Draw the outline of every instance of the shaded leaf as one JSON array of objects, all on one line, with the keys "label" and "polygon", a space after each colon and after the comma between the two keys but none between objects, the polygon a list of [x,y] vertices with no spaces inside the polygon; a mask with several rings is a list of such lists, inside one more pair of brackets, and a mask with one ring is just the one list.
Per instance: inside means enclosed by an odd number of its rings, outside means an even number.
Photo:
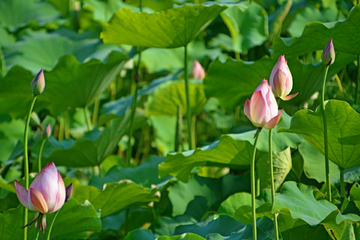
[{"label": "shaded leaf", "polygon": [[45,1],[41,2],[34,0],[23,1],[21,0],[13,0],[9,1],[0,1],[0,23],[1,25],[10,29],[10,31],[16,31],[17,28],[26,26],[30,21],[36,21],[40,25],[44,25],[45,23],[53,21],[60,17],[60,14],[52,4]]},{"label": "shaded leaf", "polygon": [[[182,110],[182,115],[185,116],[186,114],[187,106],[186,102],[185,85],[184,81],[169,81],[162,84],[151,94],[146,107],[146,115],[160,115],[177,116],[177,108],[180,103]],[[202,80],[193,80],[189,82],[189,94],[190,98],[191,110],[192,114],[199,112],[205,103],[206,99],[204,94]]]},{"label": "shaded leaf", "polygon": [[[89,231],[99,232],[101,229],[101,222],[93,206],[88,201],[83,204],[79,204],[75,199],[71,199],[58,211],[60,211],[55,221],[51,236],[51,239],[57,240],[68,238],[87,238]],[[0,215],[0,228],[1,232],[0,239],[5,240],[17,240],[22,238],[23,232],[22,225],[23,227],[23,214],[24,210],[23,205],[15,209],[12,209]],[[37,230],[34,225],[28,226],[28,237],[36,236]],[[48,225],[52,222],[55,213],[46,215]],[[47,232],[46,228],[46,234],[40,234],[40,239],[46,239]],[[29,212],[29,220],[34,216],[34,212]]]},{"label": "shaded leaf", "polygon": [[[52,151],[48,156],[42,158],[42,163],[45,167],[46,163],[53,162],[58,166],[76,167],[97,166],[108,156],[112,153],[117,144],[128,129],[130,122],[130,113],[122,119],[114,119],[109,127],[105,128],[101,133],[96,134],[95,139],[93,140],[86,138],[81,138],[73,142],[72,145],[65,144],[62,149],[58,148]],[[135,118],[134,129],[141,127],[145,121],[145,117],[143,115],[139,115]],[[59,143],[58,146],[62,146]]]},{"label": "shaded leaf", "polygon": [[180,215],[172,218],[166,217],[161,217],[157,219],[153,222],[149,228],[154,234],[157,237],[164,235],[168,235],[169,236],[174,234],[175,229],[177,226],[194,224],[197,222],[193,218],[187,215]]},{"label": "shaded leaf", "polygon": [[104,184],[117,182],[123,180],[128,179],[132,181],[141,186],[150,188],[152,184],[153,185],[164,185],[172,176],[167,176],[163,178],[158,178],[158,164],[164,161],[164,157],[149,156],[146,161],[142,163],[142,164],[135,168],[122,168],[119,166],[115,166],[109,170],[106,176],[102,178],[103,177],[93,176],[90,180],[89,185],[92,185],[102,190]]},{"label": "shaded leaf", "polygon": [[317,50],[323,50],[331,37],[333,41],[335,50],[336,51],[351,54],[360,54],[360,43],[356,40],[360,38],[360,6],[355,6],[351,11],[347,19],[344,21],[326,23],[316,22],[308,23],[305,28],[300,38],[275,38],[273,44],[273,48],[276,58],[284,54],[288,57],[293,57],[302,55]]},{"label": "shaded leaf", "polygon": [[230,32],[232,38],[233,44],[232,48],[235,52],[240,53],[244,53],[249,49],[256,46],[260,45],[267,40],[268,36],[268,22],[266,10],[256,3],[252,3],[245,9],[237,7],[230,8],[221,13],[221,17],[222,17]]}]

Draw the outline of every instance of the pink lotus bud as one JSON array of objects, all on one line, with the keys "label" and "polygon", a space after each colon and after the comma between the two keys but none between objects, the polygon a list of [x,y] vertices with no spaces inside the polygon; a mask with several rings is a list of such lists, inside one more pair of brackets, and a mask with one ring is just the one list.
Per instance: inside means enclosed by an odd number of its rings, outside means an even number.
[{"label": "pink lotus bud", "polygon": [[324,49],[322,53],[322,62],[327,66],[331,65],[335,60],[335,52],[332,40],[331,38],[327,45]]},{"label": "pink lotus bud", "polygon": [[293,86],[293,82],[292,75],[290,71],[284,56],[280,56],[277,62],[272,70],[270,77],[270,85],[272,86],[272,90],[275,96],[280,98],[284,100],[289,100],[295,97],[298,93],[290,95],[288,95],[291,91]]},{"label": "pink lotus bud", "polygon": [[193,68],[192,70],[194,79],[200,79],[200,80],[204,79],[205,75],[205,72],[200,63],[196,60],[194,62]]},{"label": "pink lotus bud", "polygon": [[51,126],[49,123],[43,132],[43,138],[46,139],[49,137],[50,137],[52,130],[51,131]]},{"label": "pink lotus bud", "polygon": [[[54,212],[60,209],[63,205],[65,201],[66,193],[65,186],[63,180],[54,163],[48,163],[41,171],[36,177],[31,184],[29,191],[24,188],[16,179],[14,183],[16,190],[17,195],[19,200],[23,206],[33,211],[40,212],[39,219],[41,216],[40,222],[43,231],[46,227],[46,221],[44,224],[44,214]],[[36,219],[32,220],[35,221]]]},{"label": "pink lotus bud", "polygon": [[35,77],[30,84],[30,88],[34,96],[40,95],[44,90],[45,86],[45,81],[43,69],[41,69],[37,75]]},{"label": "pink lotus bud", "polygon": [[275,127],[278,123],[280,119],[283,109],[278,113],[278,106],[274,95],[266,79],[265,78],[252,95],[251,100],[247,99],[244,108],[244,112],[248,118],[254,126],[264,128],[269,130]]},{"label": "pink lotus bud", "polygon": [[72,198],[73,192],[73,183],[70,184],[70,185],[66,187],[66,195],[65,202],[66,202]]}]

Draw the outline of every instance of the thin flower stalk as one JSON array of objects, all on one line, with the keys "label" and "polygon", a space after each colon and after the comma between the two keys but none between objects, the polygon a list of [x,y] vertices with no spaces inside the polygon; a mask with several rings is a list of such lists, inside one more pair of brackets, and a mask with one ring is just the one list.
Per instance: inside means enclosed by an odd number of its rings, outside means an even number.
[{"label": "thin flower stalk", "polygon": [[257,233],[256,214],[256,209],[255,198],[256,192],[255,173],[256,153],[256,147],[259,137],[262,128],[258,127],[255,136],[255,140],[253,148],[252,159],[250,168],[251,182],[251,192],[252,212],[252,228],[253,240],[257,240]]},{"label": "thin flower stalk", "polygon": [[[275,191],[274,176],[273,167],[272,148],[272,137],[273,129],[270,129],[269,132],[269,157],[270,169],[271,185],[271,189],[272,205],[272,209],[274,209],[275,199]],[[279,234],[278,228],[277,215],[275,212],[273,215],[274,219],[275,237],[276,240],[280,240],[279,239],[278,233]]]},{"label": "thin flower stalk", "polygon": [[185,88],[186,98],[186,102],[187,110],[186,108],[187,116],[187,125],[188,133],[189,149],[191,149],[193,145],[192,142],[192,123],[191,106],[190,101],[189,86],[188,73],[187,54],[188,56],[187,50],[187,46],[188,45],[184,46],[184,70]]}]

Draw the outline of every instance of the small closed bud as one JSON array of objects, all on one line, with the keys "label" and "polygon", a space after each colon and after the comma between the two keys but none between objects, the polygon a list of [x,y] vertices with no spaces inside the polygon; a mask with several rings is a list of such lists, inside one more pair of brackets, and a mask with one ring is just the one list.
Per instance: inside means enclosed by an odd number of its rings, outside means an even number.
[{"label": "small closed bud", "polygon": [[46,139],[49,137],[50,137],[51,133],[51,126],[49,123],[44,130],[43,133],[43,138]]},{"label": "small closed bud", "polygon": [[41,69],[37,75],[35,77],[30,84],[30,88],[34,96],[40,95],[44,90],[45,88],[45,81],[43,69]]},{"label": "small closed bud", "polygon": [[331,38],[327,45],[324,49],[322,53],[322,61],[324,65],[328,66],[332,64],[335,60],[335,52],[332,40]]},{"label": "small closed bud", "polygon": [[73,183],[70,184],[70,185],[66,187],[66,195],[65,202],[66,202],[72,198],[73,192]]},{"label": "small closed bud", "polygon": [[196,60],[195,59],[194,64],[192,70],[194,79],[200,79],[200,80],[204,79],[205,75],[205,72],[203,68],[200,63]]},{"label": "small closed bud", "polygon": [[39,117],[36,112],[32,112],[30,116],[30,125],[38,127],[40,127],[41,122]]}]

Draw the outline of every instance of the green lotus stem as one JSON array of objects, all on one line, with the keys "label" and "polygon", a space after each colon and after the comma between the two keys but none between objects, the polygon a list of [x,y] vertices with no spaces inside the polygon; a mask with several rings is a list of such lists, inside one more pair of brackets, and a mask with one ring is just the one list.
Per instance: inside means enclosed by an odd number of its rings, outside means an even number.
[{"label": "green lotus stem", "polygon": [[40,230],[37,231],[36,240],[40,239],[39,238],[39,236]]},{"label": "green lotus stem", "polygon": [[100,98],[97,98],[94,103],[93,113],[92,120],[93,125],[96,125],[97,124],[98,116],[99,109],[100,103]]},{"label": "green lotus stem", "polygon": [[193,115],[192,118],[192,144],[194,144],[190,147],[193,149],[197,148],[196,147],[196,115]]},{"label": "green lotus stem", "polygon": [[59,213],[61,209],[59,209],[56,213],[49,228],[49,231],[47,236],[47,240],[50,240],[50,237],[53,226],[58,214]]},{"label": "green lotus stem", "polygon": [[360,73],[360,55],[357,55],[357,76],[356,83],[355,98],[355,105],[358,105],[358,95],[359,89]]},{"label": "green lotus stem", "polygon": [[345,191],[344,176],[344,169],[342,168],[340,168],[340,184],[341,200],[341,206],[342,206],[344,201],[346,197]]},{"label": "green lotus stem", "polygon": [[328,201],[330,202],[332,201],[331,192],[330,173],[329,167],[328,148],[328,140],[327,123],[325,113],[325,96],[326,80],[329,67],[330,66],[326,66],[323,83],[321,101],[321,105],[323,121],[324,129],[324,140],[325,160],[325,165],[326,177],[326,181],[328,196]]},{"label": "green lotus stem", "polygon": [[[129,134],[128,135],[129,137],[127,146],[126,157],[126,166],[129,166],[130,164],[131,155],[132,151],[131,141],[132,137],[133,125],[134,120],[136,111],[137,100],[138,84],[139,83],[136,83],[135,92],[134,94],[132,106],[130,120]],[[140,57],[139,58],[140,60]]]},{"label": "green lotus stem", "polygon": [[92,130],[92,126],[90,117],[88,111],[88,107],[86,106],[85,105],[84,110],[85,118],[87,126],[88,131],[91,131]]},{"label": "green lotus stem", "polygon": [[181,104],[178,104],[177,109],[177,117],[176,124],[175,141],[175,152],[179,152],[180,150],[182,135],[182,117]]},{"label": "green lotus stem", "polygon": [[59,142],[63,140],[64,138],[65,127],[65,123],[64,116],[63,117],[61,113],[59,116],[59,127],[58,138]]},{"label": "green lotus stem", "polygon": [[187,121],[188,135],[189,147],[189,151],[192,147],[192,119],[190,99],[189,88],[188,72],[187,59],[187,54],[188,56],[187,49],[187,45],[185,45],[184,48],[184,72],[185,86],[186,98],[186,102],[187,110],[186,108],[187,116]]},{"label": "green lotus stem", "polygon": [[[272,129],[270,130],[269,131],[269,158],[270,168],[271,186],[272,205],[272,209],[274,208],[275,200],[275,191],[274,176],[273,167],[272,148],[272,137],[273,129]],[[278,240],[279,240],[278,232],[279,234],[278,228],[277,215],[275,212],[273,215],[274,219],[275,235],[275,239]]]},{"label": "green lotus stem", "polygon": [[255,172],[256,185],[255,190],[256,188],[256,192],[255,197],[259,197],[261,192],[260,190],[261,188],[261,182],[260,177],[258,173],[259,172]]},{"label": "green lotus stem", "polygon": [[255,136],[255,140],[253,148],[252,159],[250,168],[251,182],[251,188],[252,206],[252,213],[253,231],[252,229],[253,235],[253,240],[257,240],[257,236],[256,219],[256,215],[255,196],[256,191],[255,186],[255,167],[256,151],[256,147],[259,137],[260,132],[262,128],[257,128],[257,130]]},{"label": "green lotus stem", "polygon": [[43,148],[45,143],[47,139],[46,137],[45,139],[43,139],[39,152],[38,165],[38,172],[40,173],[42,168],[41,165],[41,161]]},{"label": "green lotus stem", "polygon": [[154,207],[151,207],[152,211],[152,213],[155,221],[157,219],[157,215]]},{"label": "green lotus stem", "polygon": [[[28,150],[28,135],[30,119],[31,114],[37,98],[37,96],[34,96],[28,112],[25,128],[24,139],[24,166],[25,186],[28,191],[29,189],[29,169]],[[28,220],[28,209],[26,208],[24,208],[24,226],[27,224]],[[24,240],[27,240],[27,228],[24,228]]]},{"label": "green lotus stem", "polygon": [[63,123],[64,127],[64,131],[65,139],[69,139],[70,137],[70,130],[69,121],[70,123],[69,118],[69,111],[68,109],[64,111],[64,117],[63,119],[64,123],[63,121],[64,125]]}]

